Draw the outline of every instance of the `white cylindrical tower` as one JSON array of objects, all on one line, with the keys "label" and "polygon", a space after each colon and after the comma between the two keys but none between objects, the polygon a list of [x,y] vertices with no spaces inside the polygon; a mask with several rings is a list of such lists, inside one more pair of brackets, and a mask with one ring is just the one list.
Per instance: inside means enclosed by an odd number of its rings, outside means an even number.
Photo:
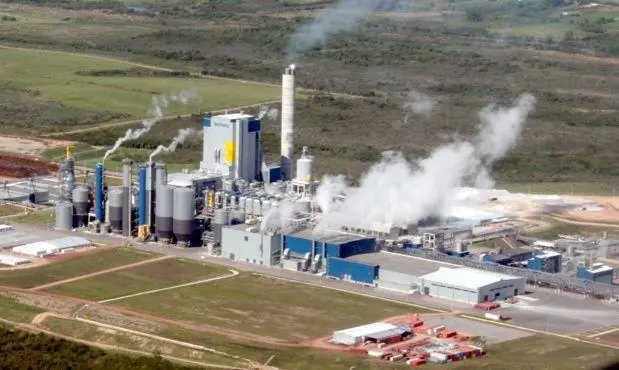
[{"label": "white cylindrical tower", "polygon": [[294,159],[294,114],[295,98],[294,65],[286,68],[282,78],[282,98],[281,121],[281,160],[282,180],[288,180],[292,179],[292,166]]},{"label": "white cylindrical tower", "polygon": [[313,163],[314,159],[309,153],[308,147],[304,146],[302,152],[301,158],[297,159],[296,176],[296,181],[308,182],[313,181]]}]

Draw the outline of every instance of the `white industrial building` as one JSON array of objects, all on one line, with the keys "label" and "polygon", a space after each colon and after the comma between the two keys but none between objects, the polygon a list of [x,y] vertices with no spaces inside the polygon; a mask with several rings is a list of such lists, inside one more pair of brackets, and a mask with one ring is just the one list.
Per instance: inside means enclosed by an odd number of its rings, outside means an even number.
[{"label": "white industrial building", "polygon": [[506,275],[486,271],[467,268],[456,268],[440,267],[437,271],[421,276],[423,287],[423,292],[428,295],[435,297],[473,304],[488,301],[493,301],[503,299],[525,293],[525,278]]},{"label": "white industrial building", "polygon": [[12,248],[13,252],[19,253],[32,256],[43,257],[59,253],[65,253],[72,250],[82,248],[91,247],[92,243],[83,237],[71,236],[45,241],[41,241],[22,245]]},{"label": "white industrial building", "polygon": [[221,251],[222,255],[233,260],[260,264],[269,265],[274,265],[279,257],[281,250],[281,235],[272,233],[261,233],[256,230],[252,232],[252,228],[245,224],[227,226],[222,228],[222,234]]},{"label": "white industrial building", "polygon": [[205,118],[203,124],[203,158],[199,168],[236,179],[256,179],[261,172],[262,154],[260,136],[260,121],[251,115],[236,113]]},{"label": "white industrial building", "polygon": [[378,322],[380,323],[374,323],[352,328],[333,332],[332,338],[332,342],[337,344],[352,345],[363,343],[366,337],[375,335],[389,330],[393,330],[398,328],[397,326],[387,323]]},{"label": "white industrial building", "polygon": [[15,266],[26,264],[30,262],[30,260],[20,257],[4,254],[0,254],[0,265]]}]

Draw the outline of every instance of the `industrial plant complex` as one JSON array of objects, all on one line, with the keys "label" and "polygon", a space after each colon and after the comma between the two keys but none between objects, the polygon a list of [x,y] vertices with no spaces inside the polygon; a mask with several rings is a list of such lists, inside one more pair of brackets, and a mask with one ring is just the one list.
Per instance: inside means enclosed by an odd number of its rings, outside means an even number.
[{"label": "industrial plant complex", "polygon": [[[318,199],[321,183],[315,177],[314,158],[306,146],[295,159],[295,67],[289,66],[282,76],[281,143],[280,163],[266,164],[262,146],[262,116],[242,112],[204,117],[202,121],[203,150],[198,169],[170,173],[164,162],[137,163],[128,157],[122,161],[121,186],[108,186],[105,162],[96,165],[92,183],[79,184],[76,179],[73,147],[67,147],[66,157],[59,167],[57,181],[49,193],[34,187],[35,198],[55,202],[55,232],[65,233],[64,237],[35,239],[9,224],[0,226],[0,232],[6,236],[0,264],[14,266],[27,264],[35,259],[68,253],[93,246],[93,240],[102,236],[137,246],[153,245],[168,250],[201,249],[203,256],[227,263],[241,263],[345,284],[352,289],[368,287],[384,293],[436,299],[488,311],[525,297],[527,286],[540,286],[615,301],[619,295],[619,286],[614,284],[616,270],[597,260],[603,250],[610,255],[619,249],[619,241],[562,239],[549,241],[526,237],[520,233],[528,225],[513,215],[507,204],[517,203],[517,195],[501,191],[457,188],[457,198],[476,198],[472,205],[463,204],[439,216],[426,215],[423,219],[403,224],[388,223],[318,227],[326,213]],[[467,333],[438,324],[431,324],[418,317],[406,317],[396,322],[381,322],[335,331],[323,344],[390,361],[399,361],[415,366],[428,362],[443,363],[484,355],[484,349],[468,342],[475,333]],[[22,201],[28,197],[28,184],[23,184],[24,192],[3,192],[4,199]],[[337,204],[348,196],[344,192],[330,195],[329,203]],[[501,247],[478,249],[476,244],[500,242]],[[502,322],[502,315],[487,313],[486,319]]]}]

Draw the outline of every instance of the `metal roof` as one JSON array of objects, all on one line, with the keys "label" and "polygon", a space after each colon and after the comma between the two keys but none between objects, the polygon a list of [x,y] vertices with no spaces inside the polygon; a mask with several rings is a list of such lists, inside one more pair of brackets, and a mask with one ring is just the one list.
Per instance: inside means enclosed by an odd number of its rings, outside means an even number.
[{"label": "metal roof", "polygon": [[247,114],[239,113],[232,113],[228,114],[212,116],[212,118],[216,118],[214,117],[231,120],[236,119],[241,119],[246,118],[251,119],[249,118],[254,118],[255,116]]},{"label": "metal roof", "polygon": [[365,336],[367,338],[369,338],[374,339],[379,341],[383,339],[389,338],[398,335],[403,335],[412,332],[410,328],[406,326],[402,326],[391,329],[389,329]]},{"label": "metal roof", "polygon": [[351,234],[343,232],[335,231],[326,231],[320,234],[315,233],[313,229],[306,228],[285,235],[289,236],[296,237],[308,240],[312,240],[335,244],[341,244],[352,241],[359,240],[374,239],[373,237],[361,235]]},{"label": "metal roof", "polygon": [[14,252],[30,255],[37,255],[43,253],[54,253],[64,249],[91,246],[92,244],[89,240],[82,237],[71,236],[45,241],[41,241],[22,245],[13,248]]},{"label": "metal roof", "polygon": [[609,266],[604,265],[588,271],[595,274],[599,273],[608,272],[612,272],[613,270],[613,268]]},{"label": "metal roof", "polygon": [[482,287],[506,280],[518,280],[523,278],[486,271],[467,268],[452,268],[440,267],[439,270],[426,275],[421,276],[422,280],[427,280],[436,283],[441,283],[449,286],[458,287],[475,290],[482,288]]},{"label": "metal roof", "polygon": [[373,334],[380,333],[389,330],[396,329],[397,326],[387,323],[377,322],[379,323],[374,323],[342,330],[336,332],[333,334],[342,334],[347,335],[353,337],[359,337],[370,336]]},{"label": "metal roof", "polygon": [[378,252],[361,254],[349,257],[348,259],[360,262],[380,265],[381,270],[387,270],[407,274],[414,276],[419,276],[436,271],[442,266],[447,267],[456,267],[457,265],[436,261],[423,259],[422,258],[386,251],[382,251]]}]

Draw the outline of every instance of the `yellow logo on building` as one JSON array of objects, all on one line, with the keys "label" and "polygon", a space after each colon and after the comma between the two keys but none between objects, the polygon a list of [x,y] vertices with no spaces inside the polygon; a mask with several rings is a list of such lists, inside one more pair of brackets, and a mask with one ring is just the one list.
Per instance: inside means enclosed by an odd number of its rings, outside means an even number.
[{"label": "yellow logo on building", "polygon": [[224,144],[224,151],[225,161],[230,165],[235,161],[236,157],[235,142],[232,140],[226,140]]}]

